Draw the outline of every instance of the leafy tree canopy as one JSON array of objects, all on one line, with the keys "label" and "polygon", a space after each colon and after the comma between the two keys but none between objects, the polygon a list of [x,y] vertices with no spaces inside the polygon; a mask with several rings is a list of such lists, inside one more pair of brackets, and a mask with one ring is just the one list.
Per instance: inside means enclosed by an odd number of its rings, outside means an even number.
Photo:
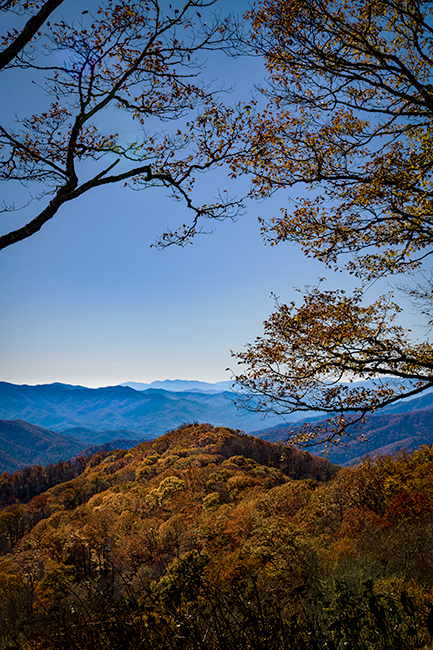
[{"label": "leafy tree canopy", "polygon": [[[402,308],[388,295],[367,306],[364,297],[367,284],[377,278],[404,272],[413,273],[432,252],[433,198],[432,190],[433,28],[431,3],[418,1],[370,0],[348,1],[317,0],[265,1],[248,14],[253,24],[252,45],[265,56],[269,80],[267,109],[250,120],[250,156],[237,160],[232,172],[253,174],[252,196],[265,199],[281,188],[290,189],[290,206],[282,208],[280,217],[262,221],[263,236],[273,245],[286,241],[299,243],[306,254],[335,269],[344,269],[359,278],[362,286],[350,296],[341,291],[307,289],[302,306],[277,305],[277,310],[265,324],[265,336],[236,356],[248,369],[237,378],[248,394],[263,396],[258,408],[286,413],[296,410],[313,410],[335,413],[373,409],[432,386],[433,349],[428,342],[413,343],[410,334],[394,322]],[[412,298],[421,300],[423,312],[430,316],[432,284],[410,290]],[[368,388],[341,385],[343,380],[374,380]],[[348,425],[343,417],[330,437],[335,440]],[[314,430],[309,432],[309,441],[315,438]]]},{"label": "leafy tree canopy", "polygon": [[[254,438],[226,428],[197,424],[185,425],[153,441],[147,441],[133,449],[98,454],[84,460],[76,477],[68,476],[71,467],[51,467],[51,488],[28,499],[16,501],[22,476],[3,476],[0,493],[0,642],[2,648],[58,650],[105,648],[109,650],[228,650],[288,650],[349,647],[354,650],[424,650],[430,647],[433,633],[432,594],[433,563],[429,551],[433,541],[433,449],[427,446],[413,454],[367,460],[355,467],[338,469],[322,458]],[[44,468],[34,468],[26,474],[43,479]]]}]

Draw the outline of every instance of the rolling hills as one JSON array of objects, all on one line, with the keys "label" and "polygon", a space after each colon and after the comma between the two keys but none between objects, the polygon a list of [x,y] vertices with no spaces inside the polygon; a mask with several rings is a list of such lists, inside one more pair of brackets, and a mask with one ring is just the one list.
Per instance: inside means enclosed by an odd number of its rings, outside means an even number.
[{"label": "rolling hills", "polygon": [[89,455],[102,449],[107,451],[118,448],[129,448],[134,446],[140,441],[126,431],[106,432],[101,432],[100,439],[91,432],[90,438],[85,437],[88,430],[75,432],[82,435],[79,436],[65,435],[34,425],[22,420],[0,420],[0,472],[11,472],[35,465],[40,465],[44,466],[50,463],[56,463],[61,460],[65,461],[79,454]]},{"label": "rolling hills", "polygon": [[56,462],[61,459],[65,460],[79,453],[87,446],[78,440],[29,423],[22,420],[16,420],[12,421],[0,420],[0,472],[7,471],[11,472],[32,465],[40,464],[45,465],[51,462]]}]

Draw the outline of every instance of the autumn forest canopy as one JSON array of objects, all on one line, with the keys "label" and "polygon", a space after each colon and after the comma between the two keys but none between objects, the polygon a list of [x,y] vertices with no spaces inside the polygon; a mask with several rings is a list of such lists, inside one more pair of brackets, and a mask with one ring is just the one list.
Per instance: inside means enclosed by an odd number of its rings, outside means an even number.
[{"label": "autumn forest canopy", "polygon": [[51,649],[110,650],[300,650],[339,649],[410,650],[430,648],[433,633],[432,566],[433,504],[433,452],[429,446],[411,454],[363,462],[355,468],[337,468],[328,461],[283,445],[272,444],[226,428],[188,424],[128,451],[103,452],[67,463],[34,468],[0,476],[0,647],[21,650]]},{"label": "autumn forest canopy", "polygon": [[[282,204],[280,214],[269,214],[263,203],[262,235],[272,246],[294,241],[309,256],[355,277],[359,286],[351,293],[318,285],[305,290],[298,303],[280,304],[265,323],[264,335],[234,355],[242,366],[235,378],[244,393],[239,404],[266,412],[316,411],[331,418],[327,426],[307,426],[297,437],[298,443],[338,442],[365,413],[432,387],[432,350],[427,334],[421,342],[398,321],[402,308],[398,294],[369,299],[369,286],[379,278],[406,284],[406,292],[430,325],[432,284],[427,269],[432,239],[432,155],[431,144],[433,27],[431,2],[380,0],[347,2],[322,0],[262,1],[239,19],[219,11],[217,3],[196,0],[177,6],[153,2],[108,2],[82,11],[70,22],[60,16],[67,3],[57,0],[40,3],[5,0],[0,6],[9,26],[2,38],[0,68],[5,80],[31,74],[45,92],[45,109],[16,116],[16,121],[0,125],[0,179],[22,191],[23,184],[31,190],[33,215],[27,223],[0,237],[0,248],[8,247],[35,234],[70,201],[111,183],[141,189],[157,186],[167,189],[191,218],[174,231],[161,232],[158,247],[187,243],[210,222],[247,213],[249,202],[273,197]],[[215,54],[261,58],[265,63],[267,78],[253,100],[236,101],[206,77],[205,59]],[[210,174],[218,167],[234,180],[243,176],[252,182],[246,196],[235,198],[224,187],[205,204],[197,200],[194,185],[199,174]],[[21,205],[3,203],[4,211],[14,211]],[[130,140],[121,135],[127,123]]]}]

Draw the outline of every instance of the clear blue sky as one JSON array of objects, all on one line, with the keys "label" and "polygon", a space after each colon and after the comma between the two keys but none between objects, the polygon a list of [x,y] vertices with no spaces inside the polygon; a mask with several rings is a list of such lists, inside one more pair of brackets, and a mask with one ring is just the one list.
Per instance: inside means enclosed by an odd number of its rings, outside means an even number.
[{"label": "clear blue sky", "polygon": [[[157,379],[197,379],[211,382],[231,378],[224,368],[233,365],[229,349],[240,350],[262,332],[262,322],[273,310],[272,290],[286,302],[294,297],[292,287],[315,283],[318,275],[331,276],[318,263],[305,259],[298,249],[290,245],[264,246],[260,236],[257,217],[274,215],[284,200],[283,195],[267,203],[247,205],[247,212],[236,222],[216,223],[213,235],[198,237],[192,245],[182,249],[172,247],[162,252],[149,247],[167,225],[180,224],[189,217],[184,206],[171,202],[162,188],[135,192],[118,186],[93,192],[67,205],[35,236],[0,252],[0,380],[28,384],[60,382],[97,387],[132,381],[150,382]],[[252,85],[262,82],[263,68],[260,59],[226,60],[220,57],[217,63],[209,63],[209,73],[214,79],[217,73],[222,82],[239,81],[235,96],[248,98]],[[10,92],[3,94],[3,111],[25,112],[29,77],[16,75],[15,80],[9,75]],[[203,175],[198,188],[205,198],[214,196],[216,188],[227,186],[224,171]],[[1,215],[5,232],[26,214]],[[224,1],[222,5],[243,13],[248,3]],[[241,194],[245,189],[244,181],[230,184],[230,192]],[[26,213],[31,215],[37,204],[31,204]]]}]

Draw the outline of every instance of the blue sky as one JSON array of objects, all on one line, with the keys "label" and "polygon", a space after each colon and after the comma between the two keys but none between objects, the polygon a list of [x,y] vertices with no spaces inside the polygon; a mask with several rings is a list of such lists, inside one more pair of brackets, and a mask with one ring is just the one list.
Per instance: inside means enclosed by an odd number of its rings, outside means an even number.
[{"label": "blue sky", "polygon": [[[95,191],[67,205],[37,235],[0,252],[0,380],[28,384],[60,382],[96,387],[131,381],[150,382],[157,379],[195,379],[212,382],[231,378],[224,368],[234,365],[229,350],[240,350],[262,332],[262,321],[273,311],[272,290],[286,302],[294,297],[293,287],[314,283],[319,275],[332,276],[320,264],[304,258],[299,249],[289,244],[276,247],[265,246],[260,236],[257,217],[275,215],[284,200],[283,195],[261,204],[247,203],[246,212],[236,223],[228,221],[214,224],[215,233],[198,237],[193,244],[181,249],[173,247],[161,252],[150,246],[167,225],[180,224],[189,217],[184,206],[171,202],[162,188],[135,192],[117,186]],[[237,97],[248,99],[254,83],[261,83],[263,68],[260,59],[227,60],[221,57],[209,64],[208,75],[227,83],[238,82],[232,101]],[[6,79],[10,92],[3,94],[3,112],[20,111],[27,98],[29,78],[11,72]],[[245,191],[245,180],[227,183],[224,170],[200,177],[198,190],[205,198],[214,196],[216,188],[228,186],[231,192],[241,194]],[[5,232],[26,214],[1,215]],[[248,3],[224,1],[221,5],[242,13]],[[32,204],[26,211],[30,215],[35,208]],[[338,275],[337,286],[344,279]]]}]

